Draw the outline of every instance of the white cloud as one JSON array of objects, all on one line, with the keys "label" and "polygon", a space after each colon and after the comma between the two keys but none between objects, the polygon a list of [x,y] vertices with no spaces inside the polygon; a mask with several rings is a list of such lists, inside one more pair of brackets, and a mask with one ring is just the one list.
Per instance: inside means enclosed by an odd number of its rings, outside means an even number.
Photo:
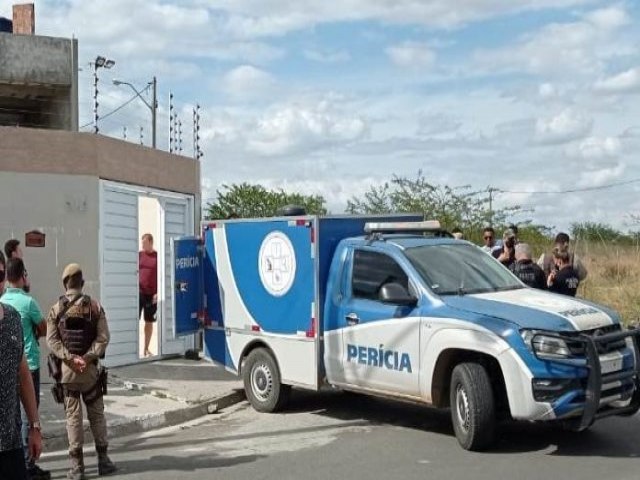
[{"label": "white cloud", "polygon": [[270,73],[250,65],[242,65],[233,69],[226,73],[223,79],[223,87],[227,93],[237,97],[248,99],[261,96],[272,89],[275,85],[275,79]]},{"label": "white cloud", "polygon": [[619,6],[613,6],[605,8],[592,11],[586,14],[584,18],[586,21],[599,28],[605,30],[614,30],[629,24],[631,21],[630,17],[626,11]]},{"label": "white cloud", "polygon": [[303,53],[306,58],[315,62],[331,64],[334,63],[341,63],[348,62],[351,58],[350,54],[346,50],[333,51],[305,50]]},{"label": "white cloud", "polygon": [[547,24],[536,32],[523,35],[515,46],[503,47],[490,50],[478,50],[474,55],[477,66],[487,71],[496,70],[510,72],[525,72],[557,77],[571,77],[577,75],[590,75],[603,71],[606,59],[618,56],[627,51],[615,43],[612,39],[618,29],[628,24],[630,17],[622,5],[588,12],[577,21]]},{"label": "white cloud", "polygon": [[624,164],[620,163],[610,167],[581,172],[576,186],[583,188],[598,187],[619,179],[625,171],[626,167]]},{"label": "white cloud", "polygon": [[544,99],[555,97],[557,94],[556,88],[550,83],[544,83],[539,86],[539,96]]},{"label": "white cloud", "polygon": [[312,0],[301,0],[294,2],[287,0],[250,0],[241,2],[236,0],[204,0],[200,2],[213,8],[222,8],[232,13],[227,22],[227,28],[236,36],[279,36],[291,31],[299,30],[327,22],[368,20],[388,23],[422,25],[440,28],[452,28],[483,19],[526,11],[533,11],[551,8],[561,8],[589,3],[592,0],[512,0],[508,1],[486,0],[458,0],[453,8],[449,0],[418,1],[414,0],[344,0],[337,9],[335,3]]},{"label": "white cloud", "polygon": [[452,134],[458,131],[464,123],[459,119],[450,114],[442,113],[431,113],[421,115],[418,120],[418,125],[417,134],[423,136],[432,136],[437,135]]},{"label": "white cloud", "polygon": [[556,144],[563,143],[581,138],[590,133],[593,126],[593,119],[585,113],[569,108],[567,108],[558,114],[551,117],[544,118],[540,118],[536,121],[535,138],[537,142],[544,144]]},{"label": "white cloud", "polygon": [[[291,171],[289,166],[292,161],[301,166],[304,162],[314,164],[313,168],[321,168],[321,162],[317,162],[311,157],[328,149],[340,148],[365,138],[369,133],[369,120],[364,116],[352,111],[352,105],[343,97],[329,94],[318,97],[311,96],[303,99],[294,99],[284,102],[274,103],[262,110],[247,107],[243,109],[225,109],[212,116],[202,134],[208,151],[215,151],[242,161],[245,166],[250,160],[253,166],[265,167],[269,171],[278,170],[281,166],[285,179]],[[264,157],[271,159],[268,163],[264,163]],[[234,163],[235,167],[240,167],[240,163]],[[304,158],[298,157],[302,153]]]},{"label": "white cloud", "polygon": [[255,126],[255,131],[249,136],[247,146],[248,150],[254,153],[267,156],[289,154],[301,151],[307,151],[339,144],[348,143],[362,138],[366,135],[368,128],[366,121],[360,116],[346,115],[342,112],[330,101],[325,100],[313,105],[288,105],[274,109],[260,118]]},{"label": "white cloud", "polygon": [[599,92],[610,94],[640,93],[640,67],[636,67],[610,77],[605,78],[596,82],[594,86],[595,90]]},{"label": "white cloud", "polygon": [[408,41],[406,42],[388,47],[385,51],[393,63],[401,67],[416,68],[422,68],[431,66],[435,61],[436,57],[435,53],[428,44],[416,42]]},{"label": "white cloud", "polygon": [[588,160],[596,160],[616,158],[622,153],[622,141],[617,137],[612,137],[589,137],[576,144],[569,146],[565,151],[569,157]]}]

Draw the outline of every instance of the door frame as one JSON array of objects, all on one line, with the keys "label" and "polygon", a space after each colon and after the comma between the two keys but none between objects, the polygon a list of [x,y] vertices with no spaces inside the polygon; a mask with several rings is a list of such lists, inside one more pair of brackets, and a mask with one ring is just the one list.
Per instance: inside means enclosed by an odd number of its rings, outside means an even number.
[{"label": "door frame", "polygon": [[[162,244],[158,246],[157,252],[162,252],[161,256],[163,260],[159,267],[159,271],[160,281],[158,287],[158,291],[163,291],[163,299],[162,308],[158,309],[161,314],[161,321],[158,325],[159,356],[175,355],[175,352],[164,353],[165,346],[165,342],[181,340],[186,345],[189,340],[189,336],[185,336],[180,339],[164,338],[168,331],[173,331],[173,319],[170,325],[165,325],[167,318],[165,314],[167,308],[173,309],[173,297],[165,298],[167,283],[167,278],[171,278],[173,273],[166,270],[167,258],[171,259],[172,255],[171,248],[167,246],[166,235],[166,200],[173,201],[177,203],[184,203],[186,207],[187,223],[187,230],[189,230],[180,236],[191,236],[195,234],[194,201],[187,195],[165,195],[157,193],[151,196],[157,198],[160,208],[160,228]],[[195,334],[191,338],[191,348],[193,348]]]},{"label": "door frame", "polygon": [[[162,261],[159,266],[158,292],[162,292],[162,301],[171,304],[171,299],[165,299],[166,285],[166,255],[170,255],[165,246],[165,209],[163,200],[173,200],[184,201],[187,206],[187,235],[194,235],[196,223],[195,214],[196,210],[195,203],[196,195],[175,192],[149,187],[99,179],[99,198],[100,218],[103,214],[105,198],[104,193],[105,189],[137,194],[138,198],[142,196],[158,199],[159,209],[159,227],[161,239],[157,242],[156,249]],[[136,356],[139,362],[151,361],[168,356],[172,356],[176,354],[165,355],[162,351],[165,319],[164,308],[160,308],[157,314],[159,319],[156,323],[158,330],[158,355],[148,359],[140,358],[138,354],[139,345],[136,349]],[[99,221],[98,249],[99,253],[100,277],[102,278],[104,263],[104,243],[101,217]],[[184,337],[185,348],[192,348],[188,346],[189,338]],[[100,295],[103,296],[103,280],[100,284]],[[139,327],[139,318],[136,322],[136,332]],[[195,341],[195,335],[191,340],[192,345]]]}]

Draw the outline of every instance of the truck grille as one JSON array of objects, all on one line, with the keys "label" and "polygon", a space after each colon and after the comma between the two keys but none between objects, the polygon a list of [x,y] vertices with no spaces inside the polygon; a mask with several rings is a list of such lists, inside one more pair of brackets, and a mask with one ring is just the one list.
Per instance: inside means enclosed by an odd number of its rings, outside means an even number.
[{"label": "truck grille", "polygon": [[[596,344],[599,355],[621,350],[626,347],[626,343],[625,339],[621,339],[608,342],[597,342]],[[607,334],[621,331],[621,324],[615,324],[595,329],[576,333],[575,336],[582,335],[588,335],[592,337],[596,337]],[[567,344],[573,356],[585,356],[585,344],[580,341],[568,341]]]}]

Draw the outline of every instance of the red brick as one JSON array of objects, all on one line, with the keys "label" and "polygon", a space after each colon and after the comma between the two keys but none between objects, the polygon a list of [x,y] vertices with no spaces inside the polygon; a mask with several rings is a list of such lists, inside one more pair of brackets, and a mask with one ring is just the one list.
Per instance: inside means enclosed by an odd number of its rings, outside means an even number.
[{"label": "red brick", "polygon": [[13,33],[16,34],[33,35],[35,32],[35,11],[33,2],[26,4],[19,4],[13,5]]}]

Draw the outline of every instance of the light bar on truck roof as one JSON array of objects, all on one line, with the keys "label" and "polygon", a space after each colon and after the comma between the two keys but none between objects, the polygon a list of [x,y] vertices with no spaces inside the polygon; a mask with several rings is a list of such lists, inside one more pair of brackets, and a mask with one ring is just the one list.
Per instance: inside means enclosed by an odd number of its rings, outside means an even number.
[{"label": "light bar on truck roof", "polygon": [[435,220],[428,220],[430,221],[414,222],[374,222],[366,223],[364,229],[365,233],[369,234],[372,233],[408,233],[412,232],[416,233],[434,231],[441,231],[442,229],[439,221]]}]

